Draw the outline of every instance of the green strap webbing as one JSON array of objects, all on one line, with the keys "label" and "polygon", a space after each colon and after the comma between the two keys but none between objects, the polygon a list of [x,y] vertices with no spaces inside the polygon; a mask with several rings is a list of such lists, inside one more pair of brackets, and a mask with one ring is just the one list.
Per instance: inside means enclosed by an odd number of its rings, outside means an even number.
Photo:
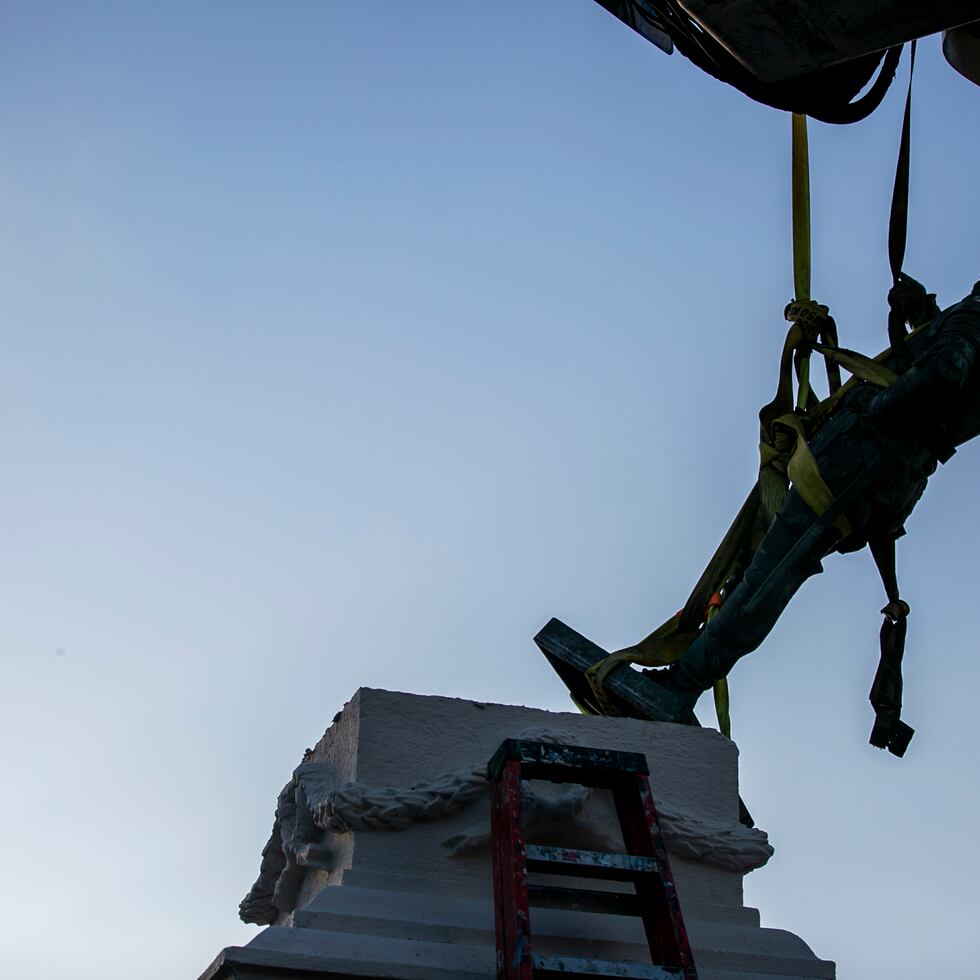
[{"label": "green strap webbing", "polygon": [[897,380],[898,375],[888,367],[871,358],[857,352],[844,348],[822,344],[813,344],[814,349],[820,352],[828,361],[844,367],[851,375],[860,380],[864,380],[881,387],[887,387]]},{"label": "green strap webbing", "polygon": [[713,697],[716,715],[720,732],[730,740],[731,734],[730,697],[727,677],[723,677],[715,682],[713,686]]},{"label": "green strap webbing", "polygon": [[810,206],[808,140],[806,116],[795,112],[792,116],[792,199],[793,255],[795,300],[805,301],[810,299],[811,258],[810,251]]},{"label": "green strap webbing", "polygon": [[[811,237],[809,161],[807,120],[804,114],[792,113],[792,231],[793,255],[794,304],[807,305],[811,300]],[[794,359],[798,381],[797,410],[805,413],[813,395],[810,383],[810,360],[811,348],[807,345],[802,345],[797,348]]]}]

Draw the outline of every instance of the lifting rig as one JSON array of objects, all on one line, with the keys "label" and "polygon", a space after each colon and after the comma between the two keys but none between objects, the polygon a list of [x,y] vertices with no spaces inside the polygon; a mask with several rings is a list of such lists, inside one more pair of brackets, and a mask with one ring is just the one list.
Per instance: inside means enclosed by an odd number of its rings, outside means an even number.
[{"label": "lifting rig", "polygon": [[[903,271],[907,229],[912,79],[917,38],[942,30],[945,57],[963,76],[980,85],[980,24],[976,0],[940,0],[928,5],[909,0],[871,4],[856,0],[598,0],[600,5],[668,55],[676,49],[706,71],[760,102],[793,113],[793,258],[795,295],[784,313],[791,325],[782,351],[776,396],[760,412],[760,476],[684,607],[640,643],[610,655],[555,619],[534,639],[569,688],[574,701],[584,712],[696,723],[691,697],[713,685],[719,729],[731,737],[726,673],[737,658],[756,648],[796,589],[828,550],[851,551],[869,545],[887,593],[879,665],[869,698],[876,713],[870,743],[902,757],[914,731],[900,719],[902,699],[901,667],[909,606],[898,594],[894,543],[914,502],[852,530],[850,508],[873,506],[872,478],[882,481],[871,451],[860,478],[832,492],[809,445],[813,437],[826,448],[835,413],[874,398],[868,390],[892,391],[891,403],[916,385],[903,378],[936,335],[980,334],[980,282],[968,298],[941,316],[933,296]],[[893,284],[888,296],[888,349],[873,359],[839,346],[834,317],[810,296],[809,170],[806,117],[839,124],[862,120],[879,105],[895,75],[905,41],[911,42],[909,80],[889,223],[888,254]],[[797,536],[777,565],[767,568],[765,552],[774,552],[773,528],[790,517],[783,504],[796,511]],[[819,400],[810,383],[811,354],[821,354],[826,365],[829,397]],[[932,469],[955,452],[953,441],[928,438]],[[710,625],[737,589],[742,602],[729,606],[715,626]],[[650,682],[629,668],[638,664],[655,669]],[[970,338],[957,356],[961,364],[971,363]],[[930,426],[941,433],[948,427],[936,410]],[[956,425],[963,442],[977,433]],[[911,470],[888,479],[919,479]],[[809,518],[799,516],[800,500],[808,507]],[[957,317],[969,327],[945,327]],[[842,384],[841,367],[853,376]]]}]

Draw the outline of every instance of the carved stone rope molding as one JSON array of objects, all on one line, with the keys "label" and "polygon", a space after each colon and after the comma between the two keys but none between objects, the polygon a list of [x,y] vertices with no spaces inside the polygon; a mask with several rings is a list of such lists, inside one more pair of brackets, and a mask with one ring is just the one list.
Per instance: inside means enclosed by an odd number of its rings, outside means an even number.
[{"label": "carved stone rope molding", "polygon": [[[319,796],[314,764],[307,763],[297,769],[297,777],[306,794],[314,824],[321,829],[336,832],[363,831],[401,831],[415,822],[447,817],[486,792],[487,786],[484,766],[442,775],[435,780],[402,789],[369,787],[356,783],[346,784]],[[658,813],[668,849],[678,857],[698,860],[725,869],[744,873],[762,867],[774,853],[765,832],[737,824],[722,826],[710,824],[663,804],[658,804]]]},{"label": "carved stone rope molding", "polygon": [[[240,907],[243,920],[268,923],[290,909],[302,867],[313,863],[306,856],[317,835],[314,828],[335,833],[360,832],[398,832],[414,823],[445,818],[487,792],[485,765],[457,770],[406,788],[378,788],[352,782],[335,787],[325,764],[304,761],[280,795],[272,838],[265,848],[260,876]],[[696,860],[727,870],[745,873],[763,866],[773,854],[766,832],[738,824],[712,825],[659,802],[657,808],[668,851],[678,857]],[[552,802],[528,796],[529,809],[548,808],[570,820],[579,814],[589,796],[579,788]],[[458,856],[488,846],[489,824],[443,842]],[[573,745],[576,739],[568,732],[533,729],[518,737]]]},{"label": "carved stone rope molding", "polygon": [[[417,821],[439,819],[448,816],[486,792],[486,764],[444,774],[433,780],[402,789],[369,787],[351,782],[335,788],[324,779],[325,769],[316,763],[304,763],[297,768],[294,777],[305,793],[313,820],[318,828],[335,832],[360,831],[400,831]],[[558,744],[573,744],[574,736],[567,732],[555,729],[533,728],[517,737]]]},{"label": "carved stone rope molding", "polygon": [[737,822],[727,826],[707,823],[663,804],[657,803],[657,812],[668,851],[674,856],[697,860],[723,869],[745,873],[763,867],[775,852],[765,832],[756,828],[748,828]]},{"label": "carved stone rope molding", "polygon": [[334,832],[363,831],[401,831],[416,822],[443,818],[471,802],[487,790],[485,766],[446,774],[430,782],[415,785],[405,789],[367,787],[356,783],[343,784],[317,799],[303,770],[308,763],[297,770],[297,776],[307,795],[313,820],[317,827]]}]

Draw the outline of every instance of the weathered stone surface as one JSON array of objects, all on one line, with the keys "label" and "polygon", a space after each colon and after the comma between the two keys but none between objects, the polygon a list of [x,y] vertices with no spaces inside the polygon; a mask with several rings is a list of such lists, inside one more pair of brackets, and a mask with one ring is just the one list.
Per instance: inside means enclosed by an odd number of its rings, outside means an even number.
[{"label": "weathered stone surface", "polygon": [[[760,928],[756,911],[742,907],[742,877],[773,853],[765,834],[738,824],[737,748],[715,731],[655,722],[553,713],[536,709],[361,689],[303,761],[279,798],[277,826],[263,854],[262,875],[241,907],[244,919],[273,923],[245,947],[225,950],[203,978],[368,977],[439,980],[487,980],[494,976],[494,941],[491,893],[488,796],[484,776],[487,761],[505,737],[522,737],[644,753],[698,967],[703,980],[833,978],[834,964],[818,960],[801,940],[783,931]],[[614,851],[623,849],[614,812],[604,791],[534,782],[529,784],[528,835],[534,842]],[[532,930],[537,952],[649,961],[638,919],[534,908]]]}]

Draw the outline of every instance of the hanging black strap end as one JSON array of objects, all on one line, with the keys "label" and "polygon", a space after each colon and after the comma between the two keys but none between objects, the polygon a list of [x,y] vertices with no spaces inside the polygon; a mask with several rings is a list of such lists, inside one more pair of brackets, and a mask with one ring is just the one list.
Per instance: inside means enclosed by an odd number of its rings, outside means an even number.
[{"label": "hanging black strap end", "polygon": [[903,692],[902,665],[907,628],[908,604],[899,598],[894,575],[894,542],[890,542],[890,547],[883,547],[884,542],[874,542],[872,550],[891,600],[882,611],[885,618],[880,631],[880,659],[869,697],[876,716],[869,741],[872,746],[887,750],[897,757],[903,757],[915,730],[901,720],[902,696]]},{"label": "hanging black strap end", "polygon": [[886,749],[898,758],[903,757],[914,734],[914,729],[899,718],[897,712],[881,711],[876,716],[869,741],[872,746],[882,749]]},{"label": "hanging black strap end", "polygon": [[900,758],[903,757],[914,734],[914,729],[904,722],[899,719],[896,722],[887,746],[889,752]]}]

